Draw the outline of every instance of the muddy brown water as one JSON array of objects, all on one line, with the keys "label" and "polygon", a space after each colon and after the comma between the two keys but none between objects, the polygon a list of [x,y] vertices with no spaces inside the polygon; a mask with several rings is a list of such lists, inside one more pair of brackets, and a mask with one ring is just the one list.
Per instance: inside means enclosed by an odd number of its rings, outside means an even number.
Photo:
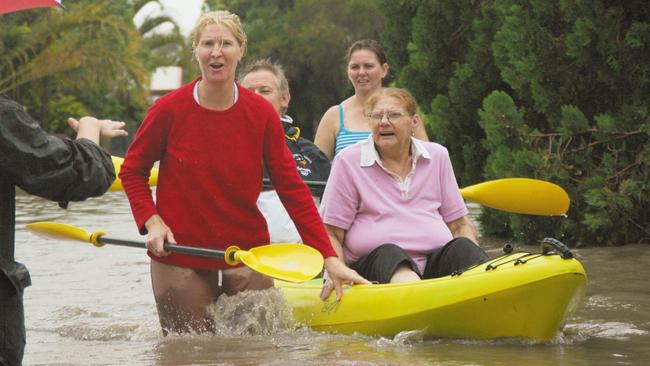
[{"label": "muddy brown water", "polygon": [[[294,324],[284,304],[273,290],[224,299],[211,310],[221,326],[217,335],[161,336],[150,284],[148,258],[142,249],[111,246],[96,248],[89,244],[49,241],[33,236],[24,229],[24,224],[35,221],[54,221],[72,224],[91,231],[102,228],[114,237],[139,239],[124,193],[115,192],[81,203],[73,203],[68,211],[60,210],[56,204],[27,195],[17,197],[18,222],[16,258],[30,269],[33,284],[25,293],[27,340],[24,365],[639,365],[650,364],[650,247],[646,245],[581,249],[573,251],[586,268],[589,281],[587,294],[582,304],[553,342],[540,344],[519,340],[474,341],[470,340],[422,339],[418,331],[405,331],[390,339],[357,335],[347,336],[318,333]],[[498,254],[503,243],[498,240],[483,239],[490,254]]]}]

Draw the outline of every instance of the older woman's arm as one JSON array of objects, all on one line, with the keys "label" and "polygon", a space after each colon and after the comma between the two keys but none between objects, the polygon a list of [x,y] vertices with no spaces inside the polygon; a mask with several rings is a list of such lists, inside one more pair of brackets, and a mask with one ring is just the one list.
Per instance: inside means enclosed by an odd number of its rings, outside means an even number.
[{"label": "older woman's arm", "polygon": [[478,245],[478,233],[476,228],[474,224],[470,220],[466,215],[461,218],[453,221],[447,224],[454,238],[465,237],[471,240]]},{"label": "older woman's arm", "polygon": [[344,261],[344,256],[342,246],[343,241],[344,243],[345,234],[345,230],[331,225],[325,224],[326,229],[330,240],[332,244],[332,246],[336,252],[338,257],[342,261]]},{"label": "older woman's arm", "polygon": [[346,266],[344,262],[344,256],[342,246],[345,236],[345,230],[331,225],[325,224],[327,232],[333,247],[338,257],[329,257],[325,259],[325,266],[328,277],[322,289],[320,296],[322,300],[326,300],[332,291],[335,290],[337,302],[340,300],[343,294],[343,285],[352,283],[365,284],[371,283],[364,278],[355,271]]}]

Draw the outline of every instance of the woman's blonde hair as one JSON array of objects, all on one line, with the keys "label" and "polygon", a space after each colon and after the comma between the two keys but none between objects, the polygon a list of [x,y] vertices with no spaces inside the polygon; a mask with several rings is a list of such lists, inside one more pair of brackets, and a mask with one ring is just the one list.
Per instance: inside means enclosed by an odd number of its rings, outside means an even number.
[{"label": "woman's blonde hair", "polygon": [[389,87],[385,88],[381,88],[374,92],[368,99],[364,107],[364,113],[369,114],[382,97],[391,97],[396,99],[400,101],[403,106],[405,111],[411,116],[417,114],[417,103],[415,99],[409,91],[402,88],[398,88]]},{"label": "woman's blonde hair", "polygon": [[235,14],[229,12],[229,11],[222,10],[220,11],[214,11],[203,14],[198,20],[192,31],[192,48],[196,50],[202,31],[209,25],[222,25],[229,29],[239,44],[242,50],[242,56],[245,55],[247,46],[247,38],[239,17]]}]

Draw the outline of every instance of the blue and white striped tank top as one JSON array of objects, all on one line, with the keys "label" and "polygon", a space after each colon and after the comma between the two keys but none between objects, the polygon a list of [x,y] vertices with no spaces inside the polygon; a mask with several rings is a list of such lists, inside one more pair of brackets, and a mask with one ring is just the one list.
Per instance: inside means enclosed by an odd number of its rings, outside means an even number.
[{"label": "blue and white striped tank top", "polygon": [[351,131],[345,128],[344,123],[344,114],[342,104],[338,105],[340,121],[340,126],[339,131],[335,139],[335,146],[334,155],[338,154],[341,150],[359,141],[366,140],[370,136],[370,132],[362,131]]}]

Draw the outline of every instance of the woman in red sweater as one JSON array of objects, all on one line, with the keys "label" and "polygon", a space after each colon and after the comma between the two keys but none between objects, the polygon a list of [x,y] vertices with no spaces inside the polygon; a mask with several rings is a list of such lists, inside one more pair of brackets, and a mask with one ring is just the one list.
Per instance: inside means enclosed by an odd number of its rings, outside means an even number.
[{"label": "woman in red sweater", "polygon": [[[146,241],[150,258],[153,289],[163,333],[203,332],[214,330],[214,325],[206,310],[207,306],[223,293],[230,295],[246,289],[265,289],[273,286],[272,280],[243,266],[231,268],[224,261],[166,252],[163,248],[164,241],[186,243],[207,248],[222,249],[234,244],[246,249],[269,243],[269,236],[265,219],[255,205],[262,185],[263,163],[267,168],[272,182],[304,241],[319,250],[325,258],[325,269],[338,286],[337,295],[340,299],[342,283],[368,283],[338,259],[306,185],[298,175],[291,155],[284,142],[283,129],[276,112],[267,101],[235,83],[236,69],[246,50],[246,37],[238,17],[226,11],[205,13],[198,21],[193,32],[193,49],[201,71],[201,77],[158,99],[149,109],[127,154],[120,173],[140,234],[148,234]],[[147,182],[150,169],[156,161],[160,161],[160,171],[155,203]]]}]

